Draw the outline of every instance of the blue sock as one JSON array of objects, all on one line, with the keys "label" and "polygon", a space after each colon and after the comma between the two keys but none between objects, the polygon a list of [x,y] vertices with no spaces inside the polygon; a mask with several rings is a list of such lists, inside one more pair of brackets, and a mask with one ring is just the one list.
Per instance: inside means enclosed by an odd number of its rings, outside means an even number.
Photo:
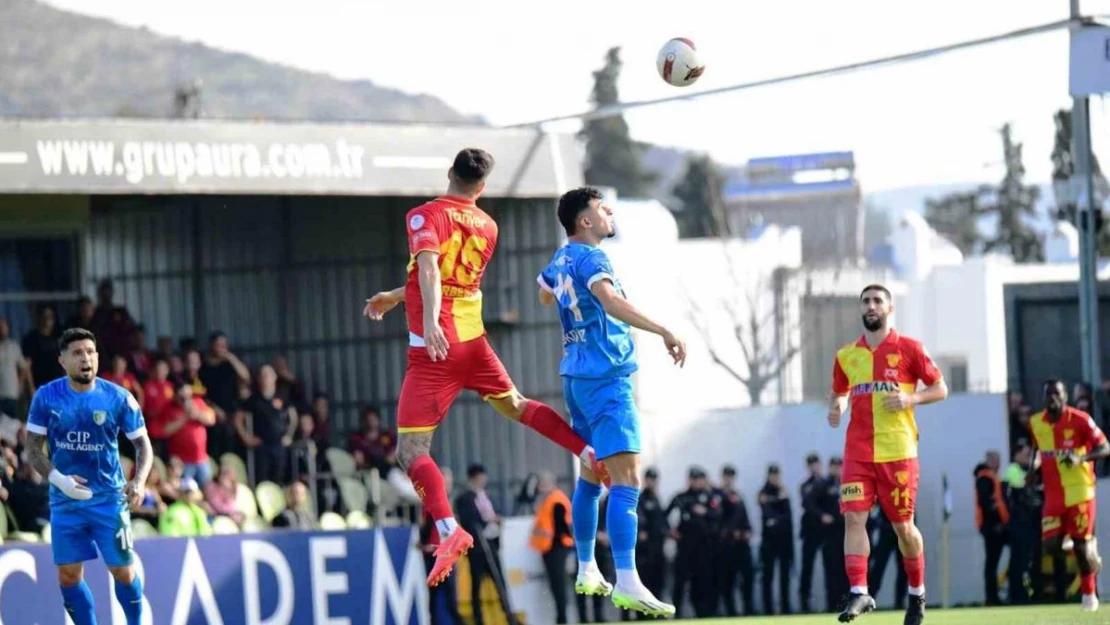
[{"label": "blue sock", "polygon": [[62,587],[61,591],[65,608],[76,625],[96,625],[93,595],[83,578],[77,585],[69,587]]},{"label": "blue sock", "polygon": [[572,517],[573,531],[578,561],[582,563],[594,562],[595,547],[599,513],[599,503],[602,487],[579,478],[572,497]]},{"label": "blue sock", "polygon": [[124,584],[117,580],[115,582],[115,591],[117,600],[121,607],[125,615],[127,625],[141,625],[141,620],[143,604],[142,597],[143,586],[140,578],[136,575],[130,584]]},{"label": "blue sock", "polygon": [[623,485],[614,485],[610,490],[607,514],[607,528],[613,553],[615,569],[619,570],[635,570],[635,549],[638,532],[638,509],[639,490],[634,487]]}]

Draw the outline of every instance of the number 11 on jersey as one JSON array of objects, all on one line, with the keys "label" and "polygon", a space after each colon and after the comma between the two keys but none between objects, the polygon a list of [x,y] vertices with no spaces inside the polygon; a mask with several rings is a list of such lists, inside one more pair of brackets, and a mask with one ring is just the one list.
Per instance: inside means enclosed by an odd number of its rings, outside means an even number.
[{"label": "number 11 on jersey", "polygon": [[570,310],[576,322],[582,322],[583,318],[578,306],[578,298],[571,277],[563,274],[558,274],[554,291],[556,298],[565,306]]}]

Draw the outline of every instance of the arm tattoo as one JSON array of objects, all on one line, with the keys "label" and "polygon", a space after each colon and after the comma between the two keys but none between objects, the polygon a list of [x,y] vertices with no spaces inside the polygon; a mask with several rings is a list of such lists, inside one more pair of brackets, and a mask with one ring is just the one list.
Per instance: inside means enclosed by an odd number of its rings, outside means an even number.
[{"label": "arm tattoo", "polygon": [[52,464],[47,454],[46,445],[46,436],[29,432],[27,432],[26,449],[27,461],[35,471],[45,478],[52,472],[53,468]]},{"label": "arm tattoo", "polygon": [[153,455],[152,444],[147,434],[143,434],[132,441],[135,447],[136,453],[136,459],[135,463],[136,471],[135,480],[140,484],[145,484],[152,468],[153,464]]}]

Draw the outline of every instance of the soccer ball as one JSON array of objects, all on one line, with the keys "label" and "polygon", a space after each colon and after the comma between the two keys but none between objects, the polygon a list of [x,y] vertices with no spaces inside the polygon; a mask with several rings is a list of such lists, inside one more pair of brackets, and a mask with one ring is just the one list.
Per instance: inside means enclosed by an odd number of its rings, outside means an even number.
[{"label": "soccer ball", "polygon": [[657,68],[660,75],[670,85],[678,87],[685,87],[693,84],[702,76],[706,66],[700,62],[694,43],[690,39],[682,38],[673,38],[665,43],[659,52],[657,58]]}]

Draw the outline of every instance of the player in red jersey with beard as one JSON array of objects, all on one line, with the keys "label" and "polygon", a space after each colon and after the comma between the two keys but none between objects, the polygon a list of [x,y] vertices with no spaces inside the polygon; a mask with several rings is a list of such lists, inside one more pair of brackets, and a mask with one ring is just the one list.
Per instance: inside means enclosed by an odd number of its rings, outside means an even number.
[{"label": "player in red jersey with beard", "polygon": [[[894,309],[889,290],[878,284],[865,287],[859,296],[865,333],[856,341],[840,349],[835,359],[828,422],[836,428],[850,400],[851,418],[847,429],[841,485],[841,509],[845,517],[845,566],[851,588],[848,600],[838,619],[846,623],[876,608],[867,586],[870,543],[866,522],[876,500],[896,532],[910,593],[903,625],[921,625],[925,615],[925,568],[923,539],[913,520],[919,481],[918,438],[914,407],[945,400],[948,390],[941,373],[919,340],[899,335],[887,322]],[[927,388],[918,391],[919,382]]]},{"label": "player in red jersey with beard", "polygon": [[434,518],[441,541],[435,552],[436,561],[427,581],[433,587],[447,578],[459,557],[473,547],[473,537],[455,522],[441,473],[430,454],[433,432],[463,389],[474,390],[498,412],[533,429],[575,455],[601,475],[607,474],[594,452],[555,410],[520,394],[487,339],[481,315],[481,279],[498,243],[498,224],[475,204],[495,163],[491,155],[480,149],[460,150],[448,174],[449,183],[447,194],[410,211],[406,217],[410,255],[406,286],[373,296],[367,303],[363,313],[372,320],[380,320],[384,314],[404,300],[410,334],[407,366],[398,406],[398,461],[408,474],[428,513]]}]

